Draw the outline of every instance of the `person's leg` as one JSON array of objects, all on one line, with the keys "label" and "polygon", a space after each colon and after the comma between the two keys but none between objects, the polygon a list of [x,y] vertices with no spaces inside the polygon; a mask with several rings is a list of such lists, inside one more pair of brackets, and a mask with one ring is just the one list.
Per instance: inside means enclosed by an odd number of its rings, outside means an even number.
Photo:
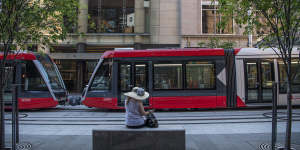
[{"label": "person's leg", "polygon": [[146,126],[146,120],[144,120],[144,124],[136,126],[130,126],[126,125],[127,128],[141,128],[145,126]]}]

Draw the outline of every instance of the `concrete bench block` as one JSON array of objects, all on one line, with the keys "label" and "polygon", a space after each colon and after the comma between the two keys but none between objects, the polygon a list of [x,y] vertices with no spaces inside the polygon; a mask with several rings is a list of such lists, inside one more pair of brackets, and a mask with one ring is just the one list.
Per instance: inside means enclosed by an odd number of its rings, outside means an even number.
[{"label": "concrete bench block", "polygon": [[185,150],[185,129],[181,126],[159,126],[159,128],[147,128],[133,129],[129,129],[124,126],[113,126],[107,127],[103,127],[99,128],[93,130],[93,150]]}]

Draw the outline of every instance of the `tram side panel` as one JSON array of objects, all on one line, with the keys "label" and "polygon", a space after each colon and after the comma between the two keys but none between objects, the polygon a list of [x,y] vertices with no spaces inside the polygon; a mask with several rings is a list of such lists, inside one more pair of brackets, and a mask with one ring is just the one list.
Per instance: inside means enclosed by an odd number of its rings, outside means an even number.
[{"label": "tram side panel", "polygon": [[[219,57],[213,56],[206,57],[205,56],[196,58],[190,58],[190,60],[194,60],[192,62],[188,60],[177,60],[176,62],[182,61],[185,72],[183,75],[185,76],[183,79],[185,83],[185,87],[182,89],[167,89],[168,85],[164,86],[162,81],[161,89],[156,89],[156,83],[155,79],[156,73],[154,68],[151,68],[153,70],[154,81],[150,81],[150,84],[153,83],[153,91],[152,96],[150,101],[152,104],[153,108],[215,108],[222,108],[226,107],[226,87],[224,84],[224,79],[226,75],[224,71],[225,64],[223,55]],[[203,72],[199,72],[197,73],[197,69],[193,70],[193,72],[189,72],[189,67],[197,67],[197,63],[202,65],[214,65],[213,74],[209,74],[207,70]],[[208,77],[214,78],[213,87],[206,88],[205,82],[208,82],[203,80],[209,79]],[[202,64],[200,63],[204,62],[208,60],[213,64]],[[156,63],[158,67],[163,62],[154,62],[154,66],[155,68]],[[197,76],[197,78],[193,79],[194,76]],[[193,75],[189,74],[192,73]],[[203,79],[201,78],[206,77]]]},{"label": "tram side panel", "polygon": [[226,108],[227,106],[227,74],[226,76],[227,70],[225,66],[225,62],[224,59],[217,59],[216,62],[216,72],[215,70],[216,78],[216,108]]}]

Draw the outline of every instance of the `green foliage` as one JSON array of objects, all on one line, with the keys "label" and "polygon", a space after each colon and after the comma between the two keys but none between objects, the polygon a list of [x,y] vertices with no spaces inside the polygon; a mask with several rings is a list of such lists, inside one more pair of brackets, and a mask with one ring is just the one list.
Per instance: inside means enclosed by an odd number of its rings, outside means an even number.
[{"label": "green foliage", "polygon": [[[289,50],[296,39],[295,36],[299,31],[300,27],[300,4],[299,0],[236,0],[218,0],[219,6],[219,13],[223,14],[222,23],[221,27],[223,27],[226,22],[229,18],[233,17],[236,23],[240,25],[240,26],[245,25],[245,34],[248,34],[249,32],[253,33],[255,32],[258,36],[263,38],[267,36],[277,43],[277,47],[282,50],[284,49]],[[269,45],[270,43],[266,41],[264,44],[265,47],[269,47],[274,45]]]},{"label": "green foliage", "polygon": [[235,45],[235,42],[225,42],[221,44],[220,47],[226,49],[233,49]]},{"label": "green foliage", "polygon": [[78,0],[2,0],[2,8],[0,14],[0,42],[6,46],[5,50],[10,50],[12,44],[18,45],[22,48],[27,46],[28,44],[33,43],[46,45],[50,43],[54,43],[59,40],[63,40],[66,38],[68,31],[72,30],[76,24],[77,20]]},{"label": "green foliage", "polygon": [[220,44],[220,42],[219,38],[217,38],[213,37],[215,38],[210,38],[209,43],[206,45],[210,48],[218,48]]},{"label": "green foliage", "polygon": [[200,42],[196,44],[201,48],[205,48],[206,47],[206,43],[204,42]]},{"label": "green foliage", "polygon": [[229,49],[233,49],[236,44],[235,42],[230,41],[224,42],[220,42],[220,39],[215,37],[212,38],[211,37],[208,43],[200,42],[199,41],[198,46],[204,48],[204,47],[211,48],[220,48]]}]

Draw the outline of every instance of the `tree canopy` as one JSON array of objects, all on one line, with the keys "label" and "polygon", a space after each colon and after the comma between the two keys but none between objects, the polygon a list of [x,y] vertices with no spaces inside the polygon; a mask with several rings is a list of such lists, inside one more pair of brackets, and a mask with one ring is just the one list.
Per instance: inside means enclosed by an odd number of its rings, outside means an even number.
[{"label": "tree canopy", "polygon": [[2,46],[1,51],[4,51],[11,48],[11,46],[16,45],[20,46],[22,48],[30,44],[38,44],[40,43],[45,45],[49,43],[54,43],[58,41],[66,38],[68,32],[74,27],[77,20],[77,12],[78,4],[77,0],[1,0],[0,19],[0,42]]}]

